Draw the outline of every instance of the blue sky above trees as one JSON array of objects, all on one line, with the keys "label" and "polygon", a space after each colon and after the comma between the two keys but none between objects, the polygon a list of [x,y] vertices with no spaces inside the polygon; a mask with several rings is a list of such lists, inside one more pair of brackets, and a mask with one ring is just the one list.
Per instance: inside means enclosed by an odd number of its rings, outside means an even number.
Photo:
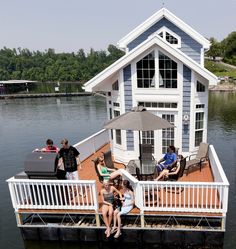
[{"label": "blue sky above trees", "polygon": [[26,0],[0,0],[1,14],[0,31],[1,29],[0,44],[0,48],[6,47],[13,48],[27,48],[31,50],[38,50],[42,51],[49,48],[54,48],[56,52],[75,52],[82,48],[87,52],[91,47],[96,50],[107,49],[109,44],[116,44],[120,39],[162,7],[164,2],[165,7],[200,33],[208,38],[213,37],[220,41],[226,37],[231,32],[236,30],[236,0],[222,0],[218,1],[212,0],[180,0],[176,1],[170,0],[150,0],[146,1],[136,0],[122,0],[118,1],[106,0],[95,1],[93,0],[42,0],[38,1]]}]

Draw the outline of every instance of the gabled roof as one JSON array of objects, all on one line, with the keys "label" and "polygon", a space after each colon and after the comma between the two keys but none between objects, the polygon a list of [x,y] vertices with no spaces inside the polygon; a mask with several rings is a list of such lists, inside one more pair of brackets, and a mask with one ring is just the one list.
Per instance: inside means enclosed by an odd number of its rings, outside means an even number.
[{"label": "gabled roof", "polygon": [[125,67],[129,64],[138,56],[147,50],[154,46],[158,46],[159,47],[170,54],[174,57],[179,60],[188,67],[198,73],[203,77],[207,79],[212,84],[216,85],[218,81],[217,77],[192,59],[178,49],[174,47],[169,43],[160,37],[160,36],[156,34],[149,37],[149,38],[132,50],[115,62],[86,83],[84,86],[85,91],[92,92],[95,86],[97,86],[105,80],[110,77],[121,69]]},{"label": "gabled roof", "polygon": [[157,12],[137,27],[124,37],[118,42],[118,46],[121,48],[126,48],[128,44],[153,25],[156,23],[161,19],[165,17],[167,19],[178,27],[202,45],[204,49],[209,49],[210,45],[210,42],[200,34],[193,29],[188,25],[165,8],[162,8]]}]

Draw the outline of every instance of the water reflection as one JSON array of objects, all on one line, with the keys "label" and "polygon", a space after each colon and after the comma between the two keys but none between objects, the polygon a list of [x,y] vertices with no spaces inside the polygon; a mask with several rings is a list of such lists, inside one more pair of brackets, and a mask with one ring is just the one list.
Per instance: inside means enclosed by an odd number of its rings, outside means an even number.
[{"label": "water reflection", "polygon": [[236,93],[218,92],[213,92],[215,93],[210,93],[209,100],[209,121],[215,120],[219,125],[222,125],[222,127],[226,133],[225,135],[230,135],[232,131],[233,132],[236,132]]}]

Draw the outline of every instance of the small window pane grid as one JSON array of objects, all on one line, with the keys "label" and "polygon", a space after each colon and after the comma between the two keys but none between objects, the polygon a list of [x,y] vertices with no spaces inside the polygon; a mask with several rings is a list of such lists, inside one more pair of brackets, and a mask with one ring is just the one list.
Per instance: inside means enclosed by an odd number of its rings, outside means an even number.
[{"label": "small window pane grid", "polygon": [[165,31],[161,31],[158,35],[164,39],[171,44],[177,45],[180,44],[179,38],[178,40],[175,36],[174,36],[169,33],[170,32]]},{"label": "small window pane grid", "polygon": [[205,86],[201,83],[198,81],[197,82],[197,92],[205,92]]},{"label": "small window pane grid", "polygon": [[160,52],[159,53],[159,87],[162,88],[177,88],[177,63],[172,60],[167,56]]},{"label": "small window pane grid", "polygon": [[112,90],[117,91],[119,90],[119,86],[118,81],[117,81],[113,83],[112,86]]},{"label": "small window pane grid", "polygon": [[203,135],[204,119],[204,112],[198,112],[200,113],[196,113],[195,128],[195,147],[199,146],[203,139]]},{"label": "small window pane grid", "polygon": [[116,102],[113,102],[113,106],[118,107],[120,107],[120,104]]},{"label": "small window pane grid", "polygon": [[140,88],[151,88],[155,86],[155,64],[154,51],[146,56],[141,60],[136,63],[137,73],[137,87]]},{"label": "small window pane grid", "polygon": [[196,109],[201,109],[205,108],[205,104],[197,104],[196,107]]},{"label": "small window pane grid", "polygon": [[154,153],[154,131],[142,131],[142,144],[151,144],[152,146],[152,153]]},{"label": "small window pane grid", "polygon": [[171,44],[178,44],[178,39],[173,36],[167,32],[166,33],[166,41],[170,43]]},{"label": "small window pane grid", "polygon": [[177,108],[178,104],[177,106],[177,103],[173,102],[140,102],[139,101],[138,106],[141,106],[149,108]]},{"label": "small window pane grid", "polygon": [[114,117],[116,117],[120,115],[120,111],[114,110]]},{"label": "small window pane grid", "polygon": [[[175,144],[174,137],[174,128],[168,128],[166,129],[162,129],[162,152],[163,154],[167,152],[167,148],[171,145],[173,145]],[[174,125],[175,120],[175,116],[172,114],[164,114],[163,113],[162,118],[166,120],[172,124]]]}]

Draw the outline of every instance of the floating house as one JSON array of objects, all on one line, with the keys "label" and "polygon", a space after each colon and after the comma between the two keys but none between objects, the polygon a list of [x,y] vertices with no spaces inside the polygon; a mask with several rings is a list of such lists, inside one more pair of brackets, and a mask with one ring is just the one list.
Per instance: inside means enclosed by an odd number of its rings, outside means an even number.
[{"label": "floating house", "polygon": [[[124,242],[165,244],[184,245],[222,245],[225,229],[228,200],[229,184],[213,145],[209,146],[207,155],[201,166],[180,176],[174,181],[154,181],[143,174],[144,178],[140,178],[137,170],[135,175],[128,171],[128,162],[139,158],[139,137],[136,131],[114,130],[103,130],[74,145],[80,151],[83,169],[79,171],[80,180],[62,180],[45,177],[46,173],[39,175],[28,175],[23,172],[7,180],[18,226],[25,240],[101,241],[114,240],[112,236],[107,239],[104,233],[105,227],[101,213],[102,202],[99,193],[102,185],[97,175],[92,159],[110,149],[112,153],[115,165],[121,172],[123,179],[129,180],[134,190],[135,198],[135,207],[129,214],[122,218],[122,236],[118,239]],[[143,131],[141,135],[142,144],[148,144],[154,157],[158,160],[165,153],[168,145],[175,145],[178,149],[178,153],[187,156],[200,149],[200,143],[207,143],[208,88],[210,84],[217,84],[217,79],[214,75],[204,68],[204,51],[210,48],[210,42],[166,9],[163,8],[140,25],[118,42],[119,47],[125,51],[125,55],[89,81],[84,85],[86,92],[105,93],[107,104],[107,112],[108,120],[118,116],[130,110],[136,106],[142,106],[154,114],[170,122],[175,127],[156,131]],[[82,189],[85,196],[80,195]],[[147,169],[153,165],[146,165]]]},{"label": "floating house", "polygon": [[[121,58],[85,84],[85,90],[95,92],[101,91],[106,92],[108,120],[130,110],[135,106],[142,105],[153,113],[171,122],[175,127],[167,132],[157,131],[150,131],[142,132],[142,143],[152,143],[154,158],[161,158],[162,154],[166,152],[167,146],[171,144],[179,148],[179,153],[187,154],[196,151],[201,141],[207,141],[208,90],[210,84],[214,85],[218,81],[216,76],[204,68],[204,53],[210,46],[209,41],[186,24],[165,8],[163,8],[148,19],[132,31],[118,42],[118,46],[127,53]],[[130,160],[138,156],[139,152],[138,141],[138,134],[134,134],[132,131],[125,131],[117,130],[113,132],[113,152],[116,160],[126,163]]]}]

